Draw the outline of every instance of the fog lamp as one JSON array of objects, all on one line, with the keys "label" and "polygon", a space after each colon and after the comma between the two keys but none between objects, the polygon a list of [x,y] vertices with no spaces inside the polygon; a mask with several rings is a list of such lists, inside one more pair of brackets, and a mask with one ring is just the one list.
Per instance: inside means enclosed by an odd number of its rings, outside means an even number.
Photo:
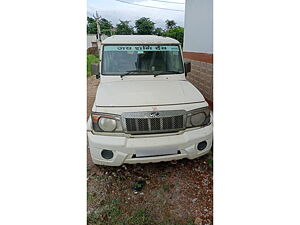
[{"label": "fog lamp", "polygon": [[102,150],[101,155],[104,159],[109,159],[113,158],[113,152],[110,150]]},{"label": "fog lamp", "polygon": [[198,142],[197,149],[200,151],[204,150],[207,146],[207,142],[205,141],[203,141],[199,143]]}]

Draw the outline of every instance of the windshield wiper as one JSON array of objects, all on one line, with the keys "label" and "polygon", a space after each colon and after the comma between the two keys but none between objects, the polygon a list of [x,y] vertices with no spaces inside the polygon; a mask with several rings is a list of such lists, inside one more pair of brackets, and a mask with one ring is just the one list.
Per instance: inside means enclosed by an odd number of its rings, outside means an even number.
[{"label": "windshield wiper", "polygon": [[154,74],[154,78],[155,77],[159,75],[168,74],[182,74],[182,72],[177,71],[173,71],[169,70],[168,71],[164,71]]},{"label": "windshield wiper", "polygon": [[135,73],[136,72],[148,72],[150,71],[140,70],[131,70],[127,71],[125,72],[127,73],[121,74],[120,75],[121,78],[127,75],[130,75]]}]

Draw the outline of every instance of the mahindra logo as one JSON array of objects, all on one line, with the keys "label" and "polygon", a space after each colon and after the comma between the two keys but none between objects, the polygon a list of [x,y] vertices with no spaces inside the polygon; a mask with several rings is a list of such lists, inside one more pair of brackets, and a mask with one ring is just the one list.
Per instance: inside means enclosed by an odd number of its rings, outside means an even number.
[{"label": "mahindra logo", "polygon": [[158,117],[160,115],[159,112],[151,112],[150,115],[150,117]]}]

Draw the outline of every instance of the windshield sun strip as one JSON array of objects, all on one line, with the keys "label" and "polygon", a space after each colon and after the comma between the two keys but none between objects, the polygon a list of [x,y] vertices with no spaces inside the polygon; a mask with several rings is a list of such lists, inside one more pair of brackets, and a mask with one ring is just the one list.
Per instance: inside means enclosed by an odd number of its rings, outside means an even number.
[{"label": "windshield sun strip", "polygon": [[[104,50],[105,46],[143,46],[141,45],[148,46],[157,46],[161,45],[166,46],[177,46],[179,50],[179,56],[180,63],[182,66],[182,71],[178,71],[179,73],[178,74],[182,74],[185,73],[185,69],[183,65],[183,57],[180,44],[120,44],[104,44],[103,46],[102,44],[101,55],[101,75],[108,76],[117,76],[124,75],[124,73],[114,73],[116,72],[108,73],[103,73],[103,68],[104,56]],[[156,74],[152,73],[149,71],[151,73],[147,74],[129,74],[132,75],[154,75]],[[172,73],[165,73],[163,74],[159,73],[159,75],[169,75]],[[174,73],[175,74],[177,74],[178,73]],[[163,70],[162,72],[164,72]]]}]

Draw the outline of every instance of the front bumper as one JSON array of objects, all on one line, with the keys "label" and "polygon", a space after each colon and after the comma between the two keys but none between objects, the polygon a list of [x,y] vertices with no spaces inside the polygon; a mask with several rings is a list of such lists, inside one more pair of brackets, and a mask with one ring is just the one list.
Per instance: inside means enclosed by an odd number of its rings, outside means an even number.
[{"label": "front bumper", "polygon": [[[128,137],[122,136],[107,136],[94,134],[90,131],[88,131],[88,140],[91,156],[94,163],[100,165],[119,166],[125,163],[133,164],[138,163],[143,163],[167,161],[176,160],[185,158],[192,159],[199,157],[208,153],[211,148],[212,142],[212,125],[207,126],[207,127],[189,130],[185,130],[184,132],[160,136],[158,135],[144,135]],[[101,151],[104,149],[113,151],[113,159],[104,159],[101,155]],[[204,150],[199,151],[197,148],[198,143],[203,141],[207,141],[207,145]],[[151,156],[136,157],[137,152],[146,152],[151,150]],[[161,152],[165,152],[169,149],[173,149],[178,153],[166,155],[162,155]]]}]

